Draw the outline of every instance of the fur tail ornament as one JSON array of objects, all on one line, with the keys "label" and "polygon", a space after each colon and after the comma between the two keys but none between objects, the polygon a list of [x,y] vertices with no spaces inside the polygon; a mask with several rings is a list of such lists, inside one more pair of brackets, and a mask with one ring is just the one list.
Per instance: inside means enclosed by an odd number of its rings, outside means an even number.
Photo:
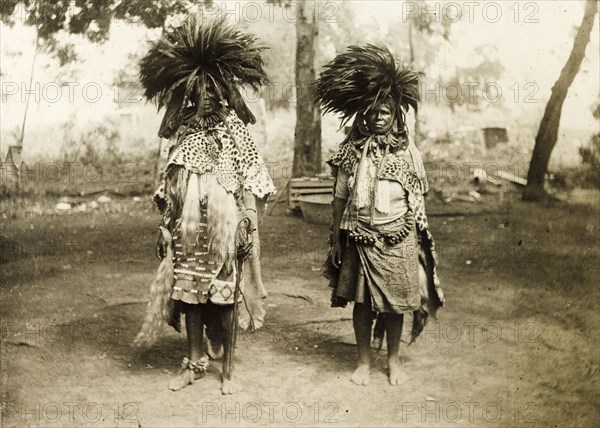
[{"label": "fur tail ornament", "polygon": [[146,347],[150,346],[154,343],[161,332],[164,324],[168,323],[172,310],[173,303],[171,296],[174,275],[173,258],[172,238],[170,233],[165,227],[159,227],[167,243],[167,253],[165,258],[161,261],[155,278],[150,289],[150,299],[147,306],[146,315],[140,331],[134,341],[134,346],[139,347]]}]

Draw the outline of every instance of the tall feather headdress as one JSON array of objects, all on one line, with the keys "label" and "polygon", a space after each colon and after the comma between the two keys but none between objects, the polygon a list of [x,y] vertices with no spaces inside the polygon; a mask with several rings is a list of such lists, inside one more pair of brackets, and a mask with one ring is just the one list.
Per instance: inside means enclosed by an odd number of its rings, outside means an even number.
[{"label": "tall feather headdress", "polygon": [[256,45],[256,39],[253,35],[244,33],[226,22],[224,18],[207,22],[198,14],[191,14],[181,25],[165,31],[160,39],[154,43],[148,53],[140,62],[140,79],[147,99],[156,101],[159,109],[166,106],[166,112],[159,135],[167,138],[183,119],[184,112],[190,103],[194,105],[209,85],[213,87],[220,99],[226,100],[229,105],[245,123],[256,123],[255,118],[243,99],[238,87],[246,85],[257,91],[267,80],[260,51],[266,49]]},{"label": "tall feather headdress", "polygon": [[384,47],[368,44],[364,46],[350,45],[346,52],[339,55],[326,65],[314,84],[315,99],[323,108],[324,112],[330,112],[342,114],[342,126],[355,115],[363,113],[384,101],[391,101],[397,106],[402,106],[406,111],[410,105],[417,111],[419,98],[419,74],[402,63],[397,63],[390,51]]}]

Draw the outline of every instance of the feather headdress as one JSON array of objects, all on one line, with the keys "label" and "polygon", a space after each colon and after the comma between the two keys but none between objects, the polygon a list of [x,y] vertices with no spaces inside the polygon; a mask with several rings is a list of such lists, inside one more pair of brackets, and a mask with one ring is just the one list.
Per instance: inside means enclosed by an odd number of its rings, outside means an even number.
[{"label": "feather headdress", "polygon": [[337,113],[342,115],[342,126],[355,115],[363,113],[382,102],[392,101],[396,106],[402,106],[406,111],[410,105],[417,111],[419,98],[419,74],[402,64],[397,64],[392,54],[387,48],[368,44],[364,46],[349,46],[347,51],[337,56],[329,63],[325,67],[314,84],[315,99],[323,108],[325,112]]},{"label": "feather headdress", "polygon": [[165,31],[160,39],[154,43],[147,55],[140,62],[140,78],[146,98],[156,101],[159,109],[166,106],[166,113],[159,134],[167,138],[175,128],[168,122],[182,122],[185,109],[190,105],[194,106],[203,94],[207,86],[212,87],[221,100],[226,100],[229,105],[245,123],[255,123],[256,120],[243,99],[238,87],[246,85],[257,91],[267,80],[260,51],[266,48],[255,45],[256,39],[253,35],[243,33],[233,26],[226,23],[224,18],[204,23],[201,15],[191,14],[181,25]]}]

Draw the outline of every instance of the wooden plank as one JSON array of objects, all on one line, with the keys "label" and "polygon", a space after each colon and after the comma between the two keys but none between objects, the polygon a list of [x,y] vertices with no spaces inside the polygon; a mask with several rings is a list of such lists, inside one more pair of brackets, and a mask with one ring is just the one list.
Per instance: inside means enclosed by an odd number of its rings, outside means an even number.
[{"label": "wooden plank", "polygon": [[334,182],[332,179],[308,178],[294,178],[289,181],[287,188],[288,198],[288,207],[293,209],[295,208],[299,208],[298,198],[304,196],[315,195],[332,194]]},{"label": "wooden plank", "polygon": [[332,177],[321,178],[311,177],[301,177],[297,178],[291,178],[290,182],[292,183],[301,182],[320,182],[333,181]]},{"label": "wooden plank", "polygon": [[525,186],[527,184],[527,180],[524,178],[520,177],[515,174],[514,173],[501,170],[498,170],[495,175],[500,178],[521,185]]},{"label": "wooden plank", "polygon": [[301,195],[320,194],[333,194],[332,189],[305,189],[297,190],[299,189],[295,189],[289,192],[292,196],[295,195]]},{"label": "wooden plank", "polygon": [[333,181],[329,182],[308,183],[302,182],[304,183],[291,183],[290,187],[294,189],[297,188],[304,188],[333,187]]},{"label": "wooden plank", "polygon": [[303,188],[290,188],[290,192],[302,192],[306,193],[323,191],[326,190],[332,192],[333,190],[333,186],[325,186],[323,187]]}]

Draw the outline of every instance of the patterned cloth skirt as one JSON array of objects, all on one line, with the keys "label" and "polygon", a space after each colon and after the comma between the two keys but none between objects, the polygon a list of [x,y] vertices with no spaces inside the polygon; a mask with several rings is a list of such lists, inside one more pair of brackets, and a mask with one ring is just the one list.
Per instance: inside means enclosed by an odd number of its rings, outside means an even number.
[{"label": "patterned cloth skirt", "polygon": [[224,305],[233,304],[236,284],[236,226],[241,214],[234,197],[221,186],[214,174],[188,174],[186,188],[180,191],[181,195],[186,194],[183,209],[178,212],[180,217],[174,224],[171,231],[172,236],[174,283],[171,298],[189,304],[204,304],[209,301],[215,304]]},{"label": "patterned cloth skirt", "polygon": [[368,235],[379,237],[373,240],[355,239],[356,234],[345,233],[342,248],[342,260],[337,281],[332,281],[333,291],[332,306],[344,306],[347,301],[371,304],[373,311],[400,314],[418,310],[421,304],[419,284],[419,246],[414,222],[409,224],[400,242],[396,239],[384,239],[383,236],[389,236],[406,225],[403,218],[390,224],[379,226],[371,226],[360,223],[359,228],[363,236]]},{"label": "patterned cloth skirt", "polygon": [[216,304],[224,305],[234,303],[233,297],[236,285],[236,269],[234,257],[224,263],[220,263],[217,257],[209,251],[209,238],[206,232],[206,221],[200,223],[197,241],[191,249],[184,250],[181,240],[180,228],[176,228],[173,238],[174,285],[171,298],[190,304],[203,304],[209,301]]}]

